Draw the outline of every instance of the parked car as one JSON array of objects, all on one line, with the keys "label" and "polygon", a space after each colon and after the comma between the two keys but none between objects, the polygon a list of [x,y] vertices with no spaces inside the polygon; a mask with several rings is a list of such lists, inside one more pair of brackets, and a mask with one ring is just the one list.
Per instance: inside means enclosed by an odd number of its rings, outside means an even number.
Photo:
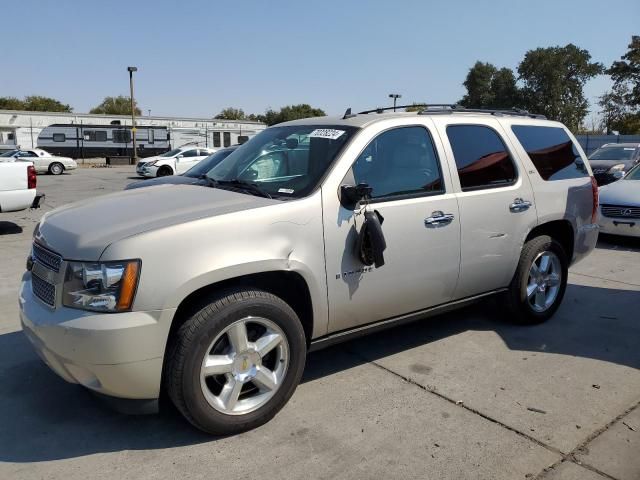
[{"label": "parked car", "polygon": [[606,144],[595,151],[589,156],[589,161],[598,185],[603,186],[622,178],[625,174],[629,170],[640,161],[640,145],[636,143],[618,143],[616,144]]},{"label": "parked car", "polygon": [[26,162],[0,162],[0,213],[24,210],[28,208],[38,208],[44,198],[44,194],[37,194],[36,188],[37,184],[36,173],[35,168],[32,163]]},{"label": "parked car", "polygon": [[162,176],[157,178],[142,180],[131,183],[126,186],[125,190],[158,185],[171,184],[186,184],[201,185],[207,183],[206,179],[202,178],[206,173],[219,163],[238,147],[233,145],[232,147],[224,148],[219,150],[202,160],[194,166],[181,175]]},{"label": "parked car", "polygon": [[138,162],[136,169],[138,175],[146,177],[158,177],[184,173],[202,160],[216,151],[215,149],[206,148],[191,146],[183,146],[185,147],[176,148],[158,156],[145,158],[143,161]]},{"label": "parked car", "polygon": [[423,318],[496,295],[501,297],[507,317],[518,325],[546,322],[559,307],[566,289],[568,267],[588,255],[597,243],[597,189],[586,157],[568,129],[559,123],[521,112],[474,112],[452,107],[446,110],[411,113],[375,113],[304,119],[280,124],[262,131],[208,172],[206,184],[166,188],[134,189],[70,205],[45,214],[34,233],[31,269],[24,274],[18,299],[23,332],[50,367],[67,381],[78,383],[117,403],[126,398],[127,407],[154,408],[162,390],[195,427],[218,435],[245,431],[267,422],[285,405],[302,377],[307,352],[372,331]]},{"label": "parked car", "polygon": [[620,180],[605,186],[600,189],[600,214],[599,219],[600,231],[607,234],[640,237],[640,164],[634,167]]},{"label": "parked car", "polygon": [[9,161],[11,158],[15,161],[23,161],[32,162],[35,168],[37,173],[49,173],[53,175],[60,175],[66,170],[72,170],[77,168],[77,164],[73,159],[66,157],[54,156],[42,149],[36,148],[34,149],[21,149],[9,151],[0,155],[0,161]]}]

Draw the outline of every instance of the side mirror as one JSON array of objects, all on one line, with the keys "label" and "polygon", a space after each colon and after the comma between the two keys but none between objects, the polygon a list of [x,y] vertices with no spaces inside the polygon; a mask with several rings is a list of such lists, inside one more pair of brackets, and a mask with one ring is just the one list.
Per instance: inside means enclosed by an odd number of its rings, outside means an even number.
[{"label": "side mirror", "polygon": [[361,200],[371,197],[372,189],[367,183],[360,183],[356,186],[352,185],[341,185],[340,190],[339,198],[342,206],[347,209],[353,210]]},{"label": "side mirror", "polygon": [[177,161],[178,160],[184,157],[184,155],[180,154],[176,156]]}]

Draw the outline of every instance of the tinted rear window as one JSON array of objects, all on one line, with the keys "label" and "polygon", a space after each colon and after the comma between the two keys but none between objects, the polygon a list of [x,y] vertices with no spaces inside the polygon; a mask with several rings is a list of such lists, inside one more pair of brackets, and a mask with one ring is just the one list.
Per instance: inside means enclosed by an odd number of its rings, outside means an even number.
[{"label": "tinted rear window", "polygon": [[471,190],[502,187],[513,183],[518,177],[511,157],[499,135],[489,127],[477,125],[452,125],[447,127],[447,133],[451,146],[456,164],[462,190]]},{"label": "tinted rear window", "polygon": [[586,168],[573,142],[562,128],[556,127],[534,126],[513,125],[512,130],[523,147],[540,175],[545,180],[558,180],[584,177],[589,176]]}]

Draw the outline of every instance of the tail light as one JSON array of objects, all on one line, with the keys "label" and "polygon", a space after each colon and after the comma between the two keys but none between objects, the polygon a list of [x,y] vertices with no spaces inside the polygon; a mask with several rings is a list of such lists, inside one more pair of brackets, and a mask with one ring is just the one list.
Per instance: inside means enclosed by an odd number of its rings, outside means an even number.
[{"label": "tail light", "polygon": [[596,223],[598,209],[599,201],[599,195],[598,186],[595,177],[591,176],[592,196],[593,201],[592,212],[591,222]]},{"label": "tail light", "polygon": [[36,171],[34,166],[30,165],[27,170],[27,175],[28,189],[35,189],[37,181],[36,176]]}]

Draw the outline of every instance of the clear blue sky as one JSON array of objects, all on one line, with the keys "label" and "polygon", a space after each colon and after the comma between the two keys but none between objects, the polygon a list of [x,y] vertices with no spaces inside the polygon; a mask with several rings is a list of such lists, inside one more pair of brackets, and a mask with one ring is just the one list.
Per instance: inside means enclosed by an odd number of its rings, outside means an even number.
[{"label": "clear blue sky", "polygon": [[[632,34],[640,34],[640,2],[636,0],[611,2],[543,0],[456,1],[440,2],[390,0],[386,1],[180,1],[43,1],[21,0],[2,4],[3,70],[0,76],[0,96],[47,95],[72,105],[76,112],[85,112],[109,95],[128,94],[127,65],[138,65],[136,96],[141,108],[158,115],[212,116],[228,105],[242,108],[248,113],[303,102],[325,109],[330,114],[342,113],[347,106],[362,109],[388,103],[389,92],[401,92],[403,101],[455,102],[463,93],[462,81],[476,59],[515,69],[527,49],[572,43],[589,50],[594,59],[608,65],[625,52]],[[609,87],[608,77],[601,77],[589,83],[585,92],[591,100]]]}]

